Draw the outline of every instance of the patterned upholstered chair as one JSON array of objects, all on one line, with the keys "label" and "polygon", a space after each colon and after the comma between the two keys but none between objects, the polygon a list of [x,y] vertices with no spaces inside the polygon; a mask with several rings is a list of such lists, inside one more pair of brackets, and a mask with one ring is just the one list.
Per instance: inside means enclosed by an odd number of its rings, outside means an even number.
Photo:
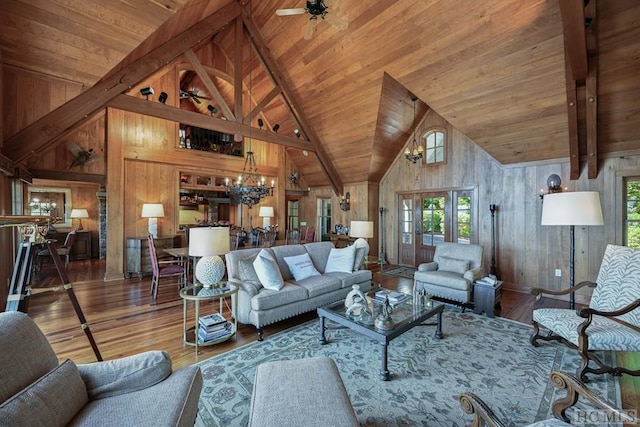
[{"label": "patterned upholstered chair", "polygon": [[[567,389],[567,396],[552,403],[552,411],[555,418],[539,421],[529,425],[526,427],[549,427],[570,426],[570,419],[566,413],[567,409],[575,405],[579,397],[586,399],[597,408],[604,410],[611,415],[615,414],[617,419],[636,425],[640,420],[633,417],[628,411],[613,407],[612,404],[588,389],[580,380],[569,374],[555,370],[550,375],[553,385],[560,390]],[[473,393],[463,393],[458,398],[460,405],[466,413],[474,415],[474,421],[469,425],[476,426],[505,427],[507,424],[500,420],[489,406]]]},{"label": "patterned upholstered chair", "polygon": [[[579,351],[583,363],[576,374],[583,381],[587,381],[586,373],[610,373],[614,375],[629,374],[635,376],[640,375],[640,370],[631,370],[620,367],[607,366],[594,352],[602,350],[619,351],[640,351],[640,249],[611,245],[607,245],[596,282],[582,282],[574,287],[563,291],[548,291],[540,289],[532,289],[532,294],[537,295],[534,305],[538,302],[543,294],[566,294],[586,286],[595,287],[588,308],[580,310],[543,308],[533,309],[533,322],[534,330],[530,340],[532,345],[538,346],[537,340],[555,340]],[[548,331],[544,335],[540,330],[541,326]],[[589,366],[590,362],[596,363],[597,367]]]}]

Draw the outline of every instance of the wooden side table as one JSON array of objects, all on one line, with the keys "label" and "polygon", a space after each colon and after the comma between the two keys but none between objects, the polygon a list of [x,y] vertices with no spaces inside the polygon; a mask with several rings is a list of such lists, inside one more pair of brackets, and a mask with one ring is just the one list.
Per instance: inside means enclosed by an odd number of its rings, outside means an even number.
[{"label": "wooden side table", "polygon": [[[222,286],[227,286],[227,290],[215,288],[205,288],[201,285],[195,285],[187,286],[180,291],[180,296],[183,300],[183,342],[188,345],[194,346],[197,355],[199,346],[207,346],[217,344],[236,336],[237,330],[237,299],[238,287],[223,281]],[[200,306],[200,301],[212,301],[216,299],[219,299],[219,313],[223,315],[223,309],[225,305],[230,311],[233,317],[231,334],[221,339],[199,344],[198,334],[199,330]],[[195,303],[195,323],[193,327],[188,328],[187,321],[187,301],[191,300]],[[231,298],[231,307],[227,302],[226,298]],[[193,332],[193,339],[190,338]]]},{"label": "wooden side table", "polygon": [[474,282],[474,313],[479,314],[485,313],[487,317],[494,318],[494,309],[496,305],[500,303],[501,297],[501,289],[504,281],[498,281],[495,285],[491,285],[482,283]]}]

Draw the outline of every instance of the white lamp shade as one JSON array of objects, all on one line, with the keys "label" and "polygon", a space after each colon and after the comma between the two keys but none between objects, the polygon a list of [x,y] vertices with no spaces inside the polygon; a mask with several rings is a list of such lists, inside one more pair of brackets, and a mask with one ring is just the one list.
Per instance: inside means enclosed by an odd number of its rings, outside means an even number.
[{"label": "white lamp shade", "polygon": [[70,214],[70,218],[89,218],[89,215],[87,209],[72,209]]},{"label": "white lamp shade", "polygon": [[189,256],[201,257],[226,254],[230,251],[229,227],[194,227],[189,229]]},{"label": "white lamp shade", "polygon": [[146,218],[160,218],[164,217],[164,209],[162,204],[150,204],[147,203],[143,204],[141,217]]},{"label": "white lamp shade", "polygon": [[563,225],[586,226],[596,226],[604,224],[600,200],[598,192],[586,192],[569,192],[553,193],[544,195],[543,202],[541,225]]},{"label": "white lamp shade", "polygon": [[365,238],[372,238],[374,235],[374,225],[373,221],[351,221],[350,226],[350,231],[349,235],[352,237]]},{"label": "white lamp shade", "polygon": [[270,217],[268,218],[274,217],[274,208],[271,206],[261,206],[259,210],[259,217]]}]

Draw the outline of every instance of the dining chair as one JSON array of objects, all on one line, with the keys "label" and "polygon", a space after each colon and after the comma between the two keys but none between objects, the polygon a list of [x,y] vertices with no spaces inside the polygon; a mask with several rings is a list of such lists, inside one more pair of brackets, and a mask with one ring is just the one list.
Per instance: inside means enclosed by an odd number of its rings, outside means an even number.
[{"label": "dining chair", "polygon": [[177,284],[179,289],[185,285],[185,265],[188,260],[184,259],[160,259],[158,258],[153,236],[148,233],[148,240],[149,252],[152,269],[152,278],[150,290],[153,300],[157,299],[159,283],[161,279],[172,279],[167,282]]},{"label": "dining chair", "polygon": [[275,231],[267,231],[265,232],[259,233],[258,238],[258,247],[271,247],[275,245],[275,241],[276,233]]},{"label": "dining chair", "polygon": [[314,227],[308,227],[306,232],[305,234],[305,238],[304,243],[310,243],[315,241],[315,231]]},{"label": "dining chair", "polygon": [[300,244],[301,242],[300,235],[300,231],[301,230],[297,229],[286,230],[285,244],[287,245]]},{"label": "dining chair", "polygon": [[[75,241],[76,235],[77,230],[73,229],[66,236],[63,245],[55,248],[58,254],[64,261],[65,270],[67,270],[70,259],[70,253],[73,245]],[[37,255],[36,269],[36,274],[39,272],[44,258],[50,258],[51,256],[48,248],[38,250]]]}]

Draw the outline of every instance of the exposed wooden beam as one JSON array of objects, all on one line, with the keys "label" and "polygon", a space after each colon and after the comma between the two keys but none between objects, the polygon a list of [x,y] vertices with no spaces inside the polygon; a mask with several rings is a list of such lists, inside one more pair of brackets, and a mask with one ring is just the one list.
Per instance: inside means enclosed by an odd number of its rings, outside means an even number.
[{"label": "exposed wooden beam", "polygon": [[293,93],[289,88],[291,86],[283,74],[250,16],[250,11],[245,4],[242,9],[243,20],[253,47],[263,63],[267,72],[273,80],[281,89],[286,102],[288,105],[294,118],[299,124],[303,133],[309,138],[309,141],[314,148],[315,154],[325,174],[329,180],[334,191],[338,195],[344,194],[343,184],[339,174],[335,169],[332,162],[321,143],[320,139],[308,120]]},{"label": "exposed wooden beam", "polygon": [[236,120],[236,117],[211,79],[209,75],[195,54],[192,50],[187,50],[184,54],[193,66],[196,72],[213,98],[220,107],[223,114],[228,120]]},{"label": "exposed wooden beam", "polygon": [[564,39],[564,44],[571,68],[574,80],[581,81],[585,80],[588,70],[588,60],[585,30],[585,13],[583,0],[558,0],[559,7],[562,19]]},{"label": "exposed wooden beam", "polygon": [[6,175],[13,175],[15,167],[13,161],[0,153],[0,172],[4,173]]},{"label": "exposed wooden beam", "polygon": [[153,102],[127,95],[120,95],[109,102],[109,106],[123,110],[173,121],[198,127],[217,131],[230,134],[242,134],[243,136],[289,147],[315,152],[313,145],[310,142],[282,135],[269,131],[257,129],[247,125],[228,120],[220,119],[199,113],[174,107],[157,102]]},{"label": "exposed wooden beam", "polygon": [[65,171],[48,170],[40,169],[29,169],[34,178],[61,181],[59,180],[67,181],[88,182],[102,184],[106,184],[106,175],[97,174],[81,173]]},{"label": "exposed wooden beam", "polygon": [[[244,122],[243,111],[243,99],[242,95],[243,89],[243,54],[242,50],[243,48],[244,30],[242,20],[239,16],[235,21],[234,46],[234,104],[236,116],[238,122]],[[253,70],[248,70],[250,74]]]},{"label": "exposed wooden beam", "polygon": [[196,44],[203,39],[212,35],[237,17],[240,12],[240,7],[236,2],[232,2],[193,25],[176,37],[167,41],[137,60],[102,79],[89,89],[36,121],[7,140],[3,152],[16,163],[26,160],[31,154],[46,148],[56,141],[63,133],[69,131],[105,106],[108,102],[131,88]]},{"label": "exposed wooden beam", "polygon": [[[566,61],[565,69],[567,101],[568,136],[569,144],[570,179],[575,180],[579,179],[580,171],[579,134],[578,136],[577,91],[576,82],[573,77],[570,66]],[[566,50],[565,52],[565,58],[567,55]]]},{"label": "exposed wooden beam", "polygon": [[251,123],[254,117],[258,115],[275,97],[281,93],[281,90],[279,86],[275,86],[272,90],[263,100],[259,102],[245,118],[243,123],[247,124]]},{"label": "exposed wooden beam", "polygon": [[590,0],[586,8],[586,15],[591,20],[587,31],[587,48],[589,53],[588,72],[586,79],[586,130],[588,179],[595,179],[598,174],[598,146],[597,135],[598,81],[597,77],[598,73],[597,28],[596,0]]}]

